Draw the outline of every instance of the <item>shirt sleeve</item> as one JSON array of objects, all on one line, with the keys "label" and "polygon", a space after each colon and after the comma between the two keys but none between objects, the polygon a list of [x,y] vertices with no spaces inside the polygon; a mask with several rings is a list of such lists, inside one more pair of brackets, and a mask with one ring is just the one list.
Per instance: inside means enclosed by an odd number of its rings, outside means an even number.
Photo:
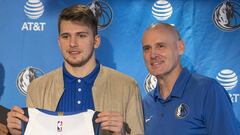
[{"label": "shirt sleeve", "polygon": [[209,85],[205,87],[206,91],[206,92],[205,98],[203,106],[204,110],[203,116],[204,114],[204,120],[208,129],[210,135],[240,135],[240,128],[239,123],[237,120],[233,111],[232,104],[229,96],[227,92],[220,84],[215,81],[212,81]]}]

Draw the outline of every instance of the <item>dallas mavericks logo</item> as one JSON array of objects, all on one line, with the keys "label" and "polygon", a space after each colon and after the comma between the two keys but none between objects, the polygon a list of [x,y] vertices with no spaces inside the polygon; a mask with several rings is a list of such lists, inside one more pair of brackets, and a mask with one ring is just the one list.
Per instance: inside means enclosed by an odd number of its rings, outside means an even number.
[{"label": "dallas mavericks logo", "polygon": [[154,76],[150,74],[149,73],[145,79],[144,83],[144,87],[146,92],[149,92],[155,89],[157,84],[157,78]]},{"label": "dallas mavericks logo", "polygon": [[216,77],[216,78],[221,85],[227,90],[231,90],[236,87],[236,86],[238,82],[238,78],[235,72],[230,69],[224,69],[220,71]]},{"label": "dallas mavericks logo", "polygon": [[218,28],[224,31],[231,32],[229,31],[233,31],[239,28],[240,28],[240,3],[228,0],[226,0],[218,5],[215,9],[213,13],[213,21]]},{"label": "dallas mavericks logo", "polygon": [[26,15],[27,16],[31,19],[37,19],[43,15],[44,9],[43,3],[39,0],[28,0],[25,5],[24,7],[24,11]]},{"label": "dallas mavericks logo", "polygon": [[188,105],[187,105],[183,103],[181,104],[177,107],[175,114],[176,116],[176,118],[181,119],[186,117],[189,113],[189,109]]},{"label": "dallas mavericks logo", "polygon": [[170,3],[166,0],[159,0],[157,1],[156,1],[152,7],[152,11],[153,17],[154,17],[158,20],[160,21],[164,21],[168,19],[172,14],[173,13],[173,9]]},{"label": "dallas mavericks logo", "polygon": [[100,30],[104,29],[110,25],[112,21],[113,17],[112,9],[109,4],[105,1],[101,0],[93,0],[93,2],[89,4],[89,6],[92,11],[97,18],[98,20],[98,29]]},{"label": "dallas mavericks logo", "polygon": [[19,73],[19,74],[17,78],[16,83],[17,87],[23,95],[26,95],[27,93],[27,88],[30,83],[35,79],[40,76],[44,74],[45,73],[41,70],[37,68],[33,67],[28,67],[24,69]]}]

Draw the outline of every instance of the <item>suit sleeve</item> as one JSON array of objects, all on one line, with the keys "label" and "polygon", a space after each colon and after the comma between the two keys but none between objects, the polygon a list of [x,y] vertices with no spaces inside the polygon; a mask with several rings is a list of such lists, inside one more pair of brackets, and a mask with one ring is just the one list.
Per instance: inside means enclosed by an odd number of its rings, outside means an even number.
[{"label": "suit sleeve", "polygon": [[133,85],[131,86],[130,99],[128,105],[127,112],[126,121],[131,130],[131,135],[142,135],[144,134],[143,121],[143,113],[142,108],[141,97],[140,93],[139,88],[136,82],[134,81]]},{"label": "suit sleeve", "polygon": [[32,82],[28,87],[28,91],[26,99],[26,103],[27,107],[30,107],[28,108],[33,107],[34,107],[33,101],[31,96],[32,88],[32,84],[33,86]]}]

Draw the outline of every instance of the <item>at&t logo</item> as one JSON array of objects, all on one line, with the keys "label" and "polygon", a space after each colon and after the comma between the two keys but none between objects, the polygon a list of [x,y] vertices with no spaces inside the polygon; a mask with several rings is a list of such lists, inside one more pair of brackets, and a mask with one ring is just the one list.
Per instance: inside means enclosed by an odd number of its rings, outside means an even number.
[{"label": "at&t logo", "polygon": [[[43,15],[44,11],[44,7],[43,3],[39,0],[28,0],[25,5],[24,8],[24,12],[26,16],[30,19],[35,20],[39,18]],[[45,27],[46,23],[47,22],[24,22],[22,27],[21,30],[24,31],[43,31]]]},{"label": "at&t logo", "polygon": [[164,21],[168,19],[172,14],[173,13],[173,9],[170,3],[166,0],[159,0],[157,1],[156,1],[152,7],[152,11],[153,17],[160,21]]},{"label": "at&t logo", "polygon": [[223,87],[227,90],[231,90],[235,87],[236,87],[238,80],[238,78],[235,72],[230,69],[224,69],[220,71],[216,77],[216,78]]},{"label": "at&t logo", "polygon": [[[216,77],[216,78],[221,85],[228,91],[233,90],[237,85],[238,81],[238,77],[234,71],[230,69],[222,69],[218,74]],[[232,93],[230,94],[229,94],[231,98],[232,102],[238,102],[238,98],[240,97],[240,94],[236,93]]]},{"label": "at&t logo", "polygon": [[24,11],[27,16],[31,19],[37,19],[43,15],[44,9],[43,3],[39,0],[31,0],[27,1],[25,6],[24,7]]}]

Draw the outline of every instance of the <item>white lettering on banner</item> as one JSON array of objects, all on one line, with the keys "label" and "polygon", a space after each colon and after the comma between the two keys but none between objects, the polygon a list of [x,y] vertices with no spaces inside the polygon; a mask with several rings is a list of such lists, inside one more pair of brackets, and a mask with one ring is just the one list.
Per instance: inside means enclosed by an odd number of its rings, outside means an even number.
[{"label": "white lettering on banner", "polygon": [[233,94],[229,94],[230,97],[232,102],[235,103],[239,102],[238,101],[238,98],[240,98],[240,94],[235,93]]},{"label": "white lettering on banner", "polygon": [[46,22],[24,22],[21,29],[23,31],[44,31],[46,24]]}]

